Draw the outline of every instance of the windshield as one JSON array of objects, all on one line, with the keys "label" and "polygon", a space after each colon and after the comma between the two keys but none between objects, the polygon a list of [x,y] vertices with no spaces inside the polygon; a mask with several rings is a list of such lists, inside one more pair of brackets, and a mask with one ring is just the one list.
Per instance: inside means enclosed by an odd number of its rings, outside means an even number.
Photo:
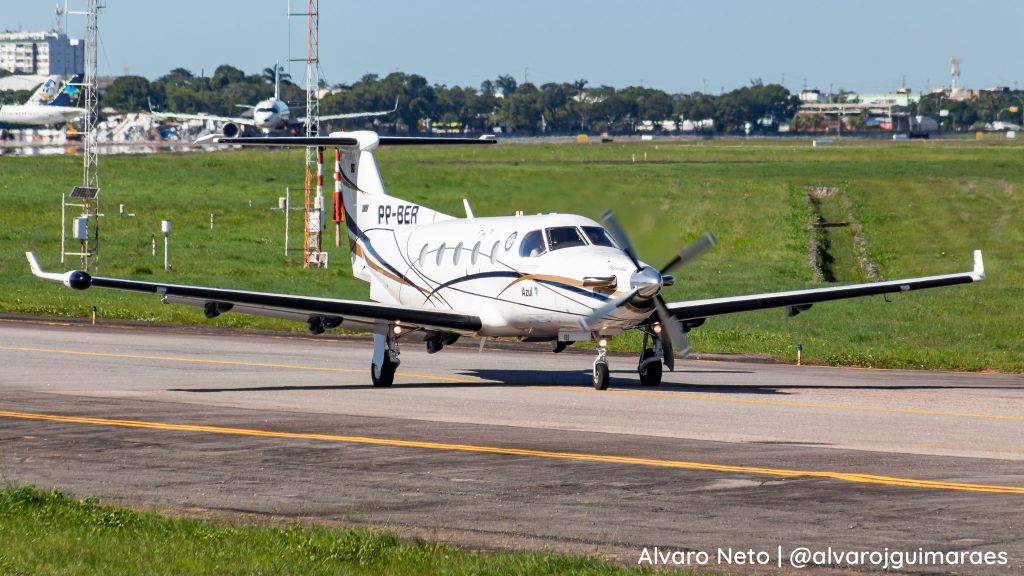
[{"label": "windshield", "polygon": [[524,236],[520,244],[519,255],[523,257],[534,257],[542,255],[546,252],[543,236],[540,230],[536,230],[528,233]]},{"label": "windshield", "polygon": [[616,247],[616,245],[611,238],[607,231],[603,228],[599,226],[583,226],[583,230],[592,245],[599,246]]},{"label": "windshield", "polygon": [[262,113],[272,113],[275,111],[271,108],[257,108],[256,107],[255,112]]},{"label": "windshield", "polygon": [[546,231],[549,247],[553,251],[564,248],[587,245],[576,226],[565,226],[567,227],[548,228]]}]

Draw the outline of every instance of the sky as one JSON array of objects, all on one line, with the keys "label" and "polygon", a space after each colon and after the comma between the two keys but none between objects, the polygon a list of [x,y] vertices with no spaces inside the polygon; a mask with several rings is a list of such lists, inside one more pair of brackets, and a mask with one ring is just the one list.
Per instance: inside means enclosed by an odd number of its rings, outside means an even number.
[{"label": "sky", "polygon": [[[950,85],[950,56],[960,57],[962,87],[1024,86],[1024,76],[1018,51],[1024,16],[1024,1],[907,0],[900,2],[877,0],[840,1],[668,0],[518,0],[508,1],[320,0],[320,57],[323,74],[329,84],[354,82],[367,72],[383,76],[394,71],[421,74],[434,84],[473,86],[506,73],[537,84],[585,79],[592,86],[647,86],[671,92],[727,91],[760,79],[766,83],[782,83],[793,92],[805,87],[876,92],[894,90],[904,83],[915,91]],[[106,0],[100,23],[99,75],[137,74],[154,79],[179,66],[209,76],[218,65],[227,63],[254,74],[280,60],[300,85],[305,75],[305,61],[288,63],[289,58],[306,58],[306,17],[288,18],[289,0]],[[40,30],[53,27],[54,0],[0,0],[0,29]],[[84,17],[70,16],[67,29],[73,36],[84,37]],[[292,0],[292,12],[306,12],[306,0]],[[84,10],[86,0],[69,0],[71,10]]]}]

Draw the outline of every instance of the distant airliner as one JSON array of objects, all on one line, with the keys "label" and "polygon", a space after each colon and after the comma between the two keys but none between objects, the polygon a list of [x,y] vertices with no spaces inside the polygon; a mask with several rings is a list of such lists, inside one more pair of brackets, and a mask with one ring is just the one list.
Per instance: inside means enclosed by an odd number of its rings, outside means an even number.
[{"label": "distant airliner", "polygon": [[[240,126],[251,126],[264,133],[287,130],[294,127],[304,127],[309,117],[291,118],[291,109],[287,103],[280,98],[279,70],[275,70],[275,89],[273,97],[261,101],[254,105],[237,105],[252,112],[252,117],[229,117],[200,113],[196,114],[155,112],[151,109],[152,114],[158,118],[211,120],[225,123],[221,127],[221,132],[229,138],[240,134]],[[398,101],[396,97],[395,108],[391,110],[323,115],[319,117],[319,121],[381,116],[397,111]]]},{"label": "distant airliner", "polygon": [[608,339],[626,330],[638,330],[644,335],[638,370],[641,384],[654,387],[662,381],[662,364],[673,370],[673,348],[684,356],[690,351],[685,333],[717,315],[771,308],[785,308],[792,317],[819,302],[975,282],[985,279],[981,251],[974,251],[974,269],[969,272],[888,281],[666,303],[661,289],[676,282],[671,273],[713,245],[715,237],[706,234],[659,269],[640,261],[622,228],[610,213],[605,213],[604,226],[584,216],[553,214],[475,217],[466,200],[463,219],[387,194],[373,155],[378,146],[444,144],[494,144],[494,139],[391,137],[363,130],[320,137],[210,138],[230,145],[335,147],[335,205],[347,226],[353,275],[370,283],[370,302],[185,285],[93,276],[80,270],[58,273],[43,272],[32,253],[26,253],[34,275],[79,290],[101,287],[157,294],[167,303],[199,306],[208,319],[230,311],[304,322],[315,335],[340,326],[373,334],[374,346],[370,374],[374,386],[391,386],[399,360],[399,341],[423,341],[431,354],[464,336],[511,336],[526,341],[550,341],[556,353],[575,341],[596,341],[597,356],[593,364],[593,387],[606,390],[610,380],[606,352]]},{"label": "distant airliner", "polygon": [[62,83],[57,76],[52,76],[39,86],[24,105],[3,105],[0,109],[0,124],[26,126],[49,126],[66,123],[84,116],[84,108],[77,107],[80,95],[79,85],[82,79],[82,75],[76,75],[67,83]]}]

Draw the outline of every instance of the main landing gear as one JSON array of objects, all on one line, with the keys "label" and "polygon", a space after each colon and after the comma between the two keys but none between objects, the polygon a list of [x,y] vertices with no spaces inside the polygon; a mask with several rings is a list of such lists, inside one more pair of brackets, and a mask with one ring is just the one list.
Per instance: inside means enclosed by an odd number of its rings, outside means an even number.
[{"label": "main landing gear", "polygon": [[400,363],[399,355],[400,353],[395,332],[395,328],[390,327],[385,334],[373,333],[374,349],[371,365],[371,380],[374,387],[391,387],[396,370]]},{"label": "main landing gear", "polygon": [[606,356],[607,354],[607,339],[599,337],[596,340],[597,359],[595,359],[593,366],[592,380],[594,388],[598,390],[605,390],[608,388],[610,379],[608,364]]},{"label": "main landing gear", "polygon": [[[638,366],[638,372],[641,385],[646,386],[655,387],[660,385],[662,378],[662,367],[664,350],[660,334],[651,335],[646,331],[644,331],[643,344]],[[654,340],[652,341],[653,348],[648,348],[648,339]]]}]

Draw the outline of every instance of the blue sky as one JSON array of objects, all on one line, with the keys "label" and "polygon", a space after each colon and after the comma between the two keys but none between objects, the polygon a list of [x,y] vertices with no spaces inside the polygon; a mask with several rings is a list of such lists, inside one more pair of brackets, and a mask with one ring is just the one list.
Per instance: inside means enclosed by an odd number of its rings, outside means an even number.
[{"label": "blue sky", "polygon": [[[743,0],[702,1],[528,0],[505,1],[321,0],[321,66],[329,83],[352,82],[366,73],[416,72],[434,83],[478,86],[482,80],[507,73],[534,82],[588,80],[591,85],[644,85],[674,92],[731,90],[758,78],[797,90],[804,86],[879,91],[897,88],[904,78],[915,91],[949,84],[949,57],[961,57],[961,84],[973,87],[1024,85],[1019,39],[1024,21],[1024,2],[1003,0],[976,2],[945,0],[889,2],[878,0],[759,1]],[[178,66],[209,74],[221,63],[233,64],[252,74],[279,61],[305,57],[305,18],[293,20],[289,50],[288,0],[108,0],[101,22],[100,74],[133,73],[155,78]],[[54,0],[0,0],[0,28],[36,30],[52,26]],[[69,32],[81,36],[85,27],[81,17],[70,17]],[[293,63],[289,71],[301,83],[305,64]],[[71,9],[83,9],[86,0],[70,0]],[[295,11],[305,11],[305,0],[293,0]]]}]

